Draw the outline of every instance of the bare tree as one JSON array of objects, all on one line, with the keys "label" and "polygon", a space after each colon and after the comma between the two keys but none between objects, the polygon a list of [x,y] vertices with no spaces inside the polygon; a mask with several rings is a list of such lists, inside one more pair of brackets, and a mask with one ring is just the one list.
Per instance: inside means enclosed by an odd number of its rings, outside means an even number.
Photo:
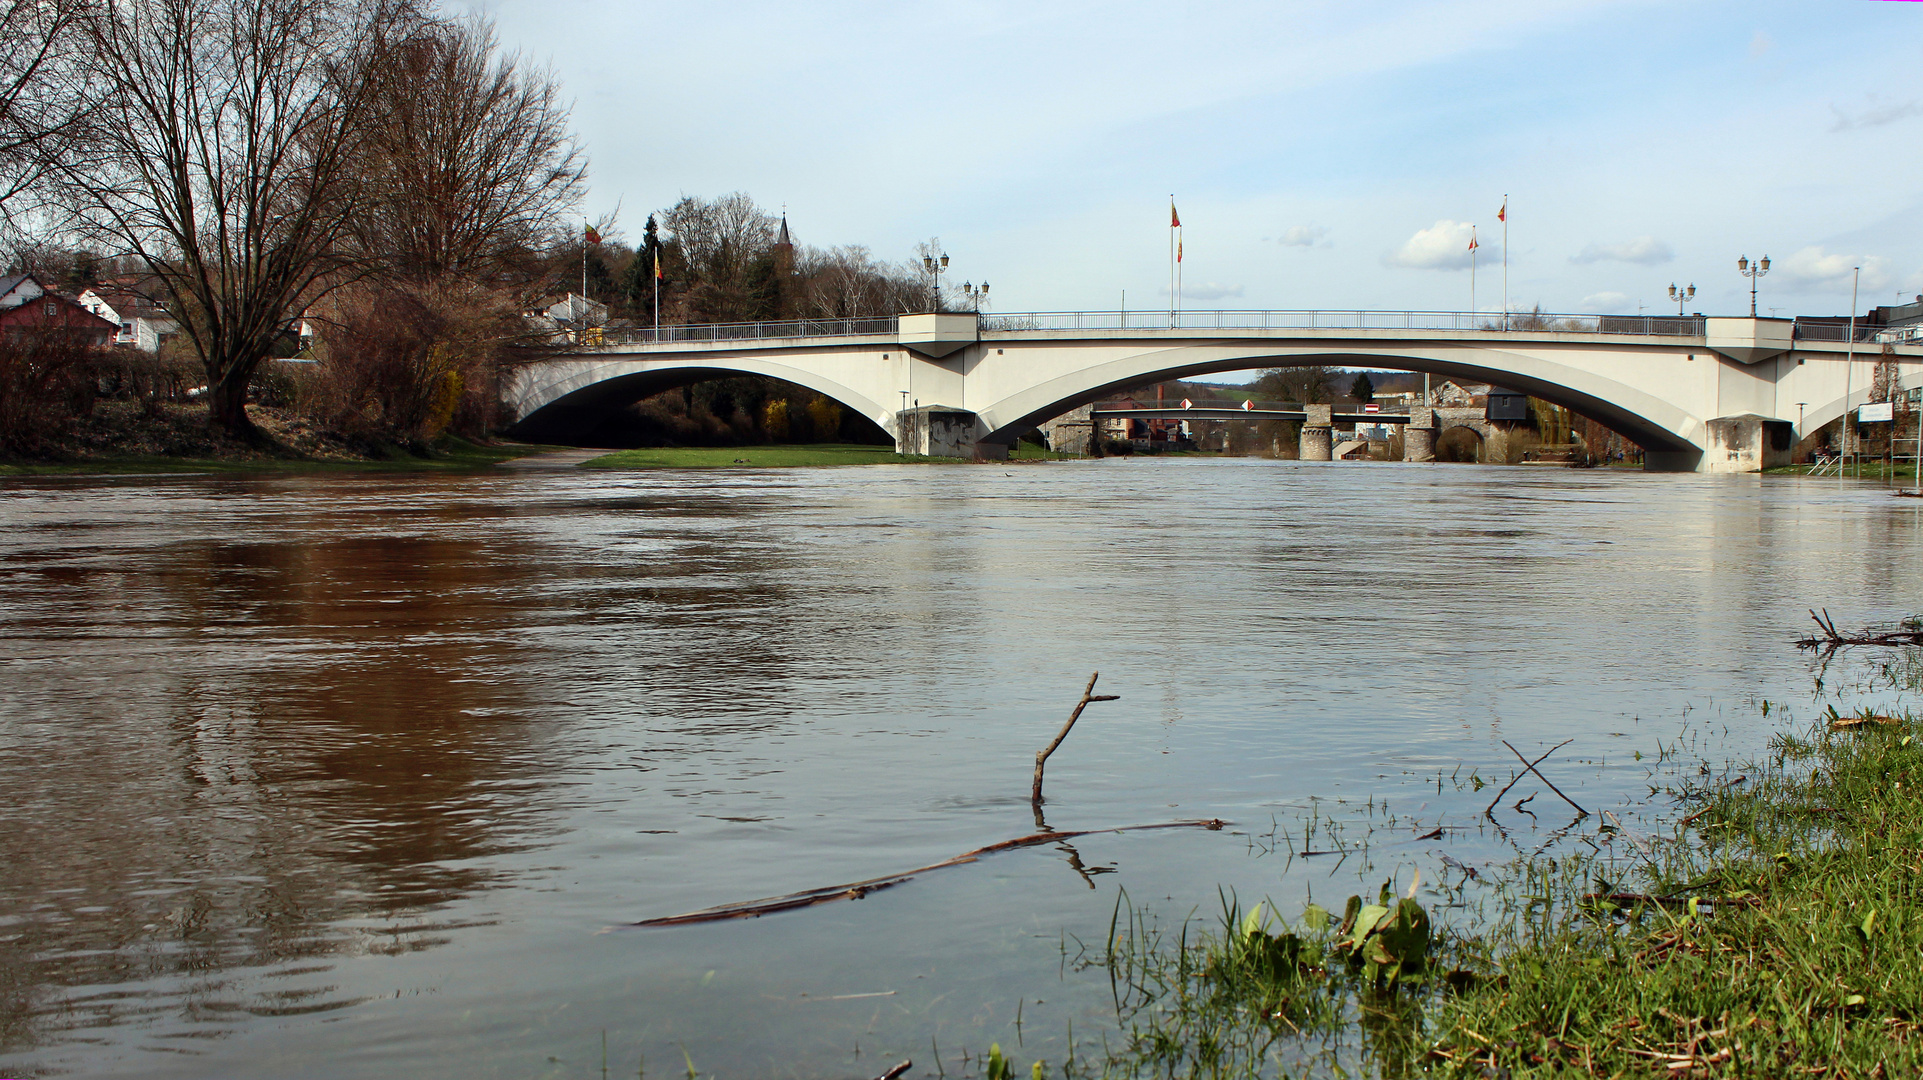
[{"label": "bare tree", "polygon": [[527,351],[538,335],[518,316],[553,268],[548,253],[569,247],[567,215],[577,207],[584,186],[585,160],[568,129],[568,114],[551,73],[525,68],[517,55],[500,55],[494,32],[485,21],[426,21],[389,46],[373,76],[366,118],[354,143],[354,167],[363,196],[351,238],[370,272],[309,309],[322,331],[323,407],[337,423],[412,442],[429,440],[450,426],[484,428],[495,403],[501,366]]},{"label": "bare tree", "polygon": [[585,159],[568,129],[568,113],[551,72],[526,67],[518,54],[501,55],[493,27],[484,21],[430,22],[393,48],[377,74],[369,120],[357,159],[372,196],[356,225],[360,244],[398,277],[424,283],[450,274],[476,281],[528,278],[534,253],[554,244],[567,226],[563,216],[575,210],[584,191]]},{"label": "bare tree", "polygon": [[365,266],[341,242],[366,201],[356,150],[374,80],[389,40],[420,24],[411,0],[106,0],[81,23],[105,94],[77,143],[87,149],[50,164],[50,174],[79,237],[114,253],[137,255],[157,275],[161,296],[204,365],[212,421],[242,436],[258,437],[244,409],[250,380],[307,304],[353,277]]},{"label": "bare tree", "polygon": [[46,162],[62,155],[65,139],[75,131],[95,100],[91,65],[86,62],[84,36],[79,31],[81,0],[9,0],[0,14],[0,228],[16,224],[23,197],[31,191]]},{"label": "bare tree", "polygon": [[1255,384],[1256,393],[1264,397],[1282,401],[1300,403],[1330,403],[1337,369],[1320,364],[1267,369],[1261,373]]},{"label": "bare tree", "polygon": [[801,283],[799,300],[803,315],[824,318],[849,318],[892,315],[919,310],[926,304],[927,285],[905,267],[878,262],[863,246],[853,245],[826,249],[806,248],[796,262]]},{"label": "bare tree", "polygon": [[730,321],[772,317],[779,300],[772,249],[779,220],[763,211],[745,192],[736,192],[710,200],[685,196],[661,215],[661,225],[669,234],[668,243],[687,279],[681,301],[691,321]]}]

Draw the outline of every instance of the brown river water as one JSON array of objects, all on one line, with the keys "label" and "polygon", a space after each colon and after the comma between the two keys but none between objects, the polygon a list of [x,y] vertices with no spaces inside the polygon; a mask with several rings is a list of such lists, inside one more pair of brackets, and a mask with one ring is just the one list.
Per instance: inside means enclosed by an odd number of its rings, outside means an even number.
[{"label": "brown river water", "polygon": [[[1484,827],[1417,841],[1432,826],[1471,824],[1483,801],[1439,781],[1472,768],[1506,781],[1519,750],[1575,739],[1553,759],[1572,798],[1624,809],[1647,794],[1634,756],[1694,725],[1740,751],[1768,733],[1762,698],[1812,714],[1811,663],[1787,644],[1824,605],[1847,626],[1923,611],[1919,507],[1870,484],[1595,471],[1201,460],[1115,460],[1016,466],[900,466],[774,471],[503,470],[459,476],[149,477],[0,479],[0,1076],[597,1077],[696,1071],[726,1077],[865,1077],[912,1056],[912,1077],[971,1074],[961,1057],[997,1040],[1024,1061],[1088,1047],[1116,1024],[1105,974],[1076,962],[1104,937],[1120,890],[1172,918],[1213,916],[1220,887],[1282,904],[1346,895],[1444,855],[1473,865],[1509,851]],[[1229,828],[1107,834],[1001,853],[862,898],[749,920],[647,930],[621,923],[897,872],[1035,831],[1027,791],[1033,761],[1095,670],[1120,701],[1094,705],[1048,766],[1048,825],[1073,830],[1219,816]],[[1272,855],[1268,837],[1312,812],[1387,817],[1368,854],[1336,863]]]}]

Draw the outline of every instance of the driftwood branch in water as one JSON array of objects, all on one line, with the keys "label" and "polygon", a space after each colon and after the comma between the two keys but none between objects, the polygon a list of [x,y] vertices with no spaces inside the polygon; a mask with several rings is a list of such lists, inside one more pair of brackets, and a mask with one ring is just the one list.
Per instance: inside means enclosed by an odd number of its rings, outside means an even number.
[{"label": "driftwood branch in water", "polygon": [[[1503,796],[1521,780],[1523,776],[1536,771],[1534,766],[1574,739],[1567,739],[1543,753],[1540,757],[1533,762],[1524,759],[1525,769],[1523,773],[1519,773],[1506,785],[1497,794],[1495,798],[1485,810],[1485,817],[1493,819],[1492,812],[1500,802]],[[1510,745],[1510,749],[1514,752],[1514,748]],[[1505,746],[1509,745],[1505,740]],[[1541,773],[1535,773],[1540,777]]]},{"label": "driftwood branch in water", "polygon": [[[1084,694],[1055,738],[1037,754],[1031,790],[1031,804],[1037,808],[1045,801],[1042,794],[1045,761],[1064,741],[1088,704],[1092,702],[1119,700],[1119,695],[1094,695],[1093,690],[1100,673],[1095,671],[1091,676]],[[1037,814],[1039,821],[1039,808]]]},{"label": "driftwood branch in water", "polygon": [[[1540,762],[1541,758],[1534,762],[1529,762],[1520,751],[1504,740],[1504,745],[1511,749],[1512,753],[1525,763],[1527,771],[1533,773],[1547,785],[1550,789],[1584,817],[1588,816],[1589,812],[1571,799],[1537,770],[1536,764]],[[1570,740],[1565,740],[1564,746]]]},{"label": "driftwood branch in water", "polygon": [[896,1080],[910,1069],[913,1065],[912,1060],[906,1060],[888,1069],[875,1080]]},{"label": "driftwood branch in water", "polygon": [[1811,617],[1823,632],[1822,636],[1799,639],[1795,643],[1798,648],[1814,649],[1821,648],[1828,654],[1843,646],[1858,645],[1889,646],[1923,646],[1923,629],[1909,629],[1879,633],[1865,630],[1855,634],[1845,634],[1838,631],[1825,608],[1820,617],[1814,610],[1810,610]]},{"label": "driftwood branch in water", "polygon": [[1222,829],[1226,823],[1216,818],[1087,830],[1041,832],[981,847],[943,861],[897,874],[850,883],[802,891],[771,898],[705,909],[679,915],[644,920],[625,925],[640,927],[682,925],[752,917],[840,900],[861,898],[871,893],[906,882],[924,873],[977,861],[983,855],[1056,842],[1087,835],[1181,828]]}]

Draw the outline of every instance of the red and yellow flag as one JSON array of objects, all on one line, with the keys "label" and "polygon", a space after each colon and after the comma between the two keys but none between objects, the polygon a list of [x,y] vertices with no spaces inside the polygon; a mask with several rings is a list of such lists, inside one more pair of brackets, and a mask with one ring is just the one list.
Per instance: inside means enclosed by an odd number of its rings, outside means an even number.
[{"label": "red and yellow flag", "polygon": [[1472,252],[1478,249],[1479,246],[1474,228],[1472,226],[1472,236],[1467,249]]},{"label": "red and yellow flag", "polygon": [[1181,228],[1181,222],[1174,203],[1171,200],[1171,228]]},{"label": "red and yellow flag", "polygon": [[1501,206],[1498,213],[1498,220],[1506,223],[1506,197],[1505,200]]},{"label": "red and yellow flag", "polygon": [[598,244],[602,242],[602,237],[592,225],[584,222],[584,234],[586,242],[590,244]]},{"label": "red and yellow flag", "polygon": [[654,263],[653,269],[654,277],[658,280],[662,279],[662,273],[658,248],[653,255]]},{"label": "red and yellow flag", "polygon": [[1176,261],[1179,262],[1183,261],[1183,247],[1182,243],[1179,239],[1177,243]]}]

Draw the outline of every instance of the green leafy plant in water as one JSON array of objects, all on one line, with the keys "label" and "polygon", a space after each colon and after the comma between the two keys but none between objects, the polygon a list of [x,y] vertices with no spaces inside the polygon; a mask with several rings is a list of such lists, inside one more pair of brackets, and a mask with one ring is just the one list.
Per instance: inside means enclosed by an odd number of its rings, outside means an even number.
[{"label": "green leafy plant in water", "polygon": [[985,1075],[987,1080],[1011,1080],[1012,1073],[1010,1064],[1003,1056],[998,1043],[992,1043],[987,1061]]}]

